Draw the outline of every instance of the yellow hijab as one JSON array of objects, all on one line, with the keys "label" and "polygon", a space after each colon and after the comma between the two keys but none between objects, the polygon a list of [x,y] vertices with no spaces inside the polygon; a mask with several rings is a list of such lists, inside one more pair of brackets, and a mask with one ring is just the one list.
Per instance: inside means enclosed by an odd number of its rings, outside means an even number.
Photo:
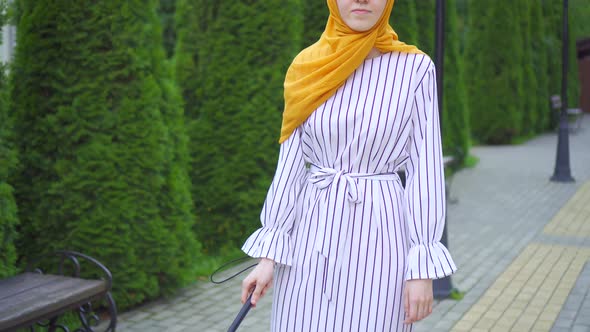
[{"label": "yellow hijab", "polygon": [[287,72],[284,85],[285,106],[279,143],[285,141],[292,133],[300,125],[312,114],[315,109],[332,96],[335,92],[362,63],[374,47],[383,53],[395,51],[410,53],[424,53],[416,47],[399,41],[396,33],[388,23],[394,0],[388,0],[381,17],[372,29],[364,32],[358,32],[351,29],[346,25],[340,16],[336,0],[327,0],[330,14],[325,30],[318,41],[298,54],[293,61]]}]

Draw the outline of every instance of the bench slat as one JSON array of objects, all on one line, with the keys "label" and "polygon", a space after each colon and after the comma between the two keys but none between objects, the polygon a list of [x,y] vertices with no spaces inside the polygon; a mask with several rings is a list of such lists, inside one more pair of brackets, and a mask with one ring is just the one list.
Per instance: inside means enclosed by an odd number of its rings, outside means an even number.
[{"label": "bench slat", "polygon": [[54,275],[44,275],[33,273],[25,273],[14,277],[0,281],[0,316],[0,330],[12,328],[28,323],[33,323],[40,317],[47,318],[68,308],[73,308],[108,292],[106,280],[91,280]]},{"label": "bench slat", "polygon": [[32,288],[38,287],[51,282],[59,278],[58,276],[52,275],[43,275],[35,273],[25,273],[8,279],[0,280],[0,301],[8,297],[15,296],[17,293],[25,291]]}]

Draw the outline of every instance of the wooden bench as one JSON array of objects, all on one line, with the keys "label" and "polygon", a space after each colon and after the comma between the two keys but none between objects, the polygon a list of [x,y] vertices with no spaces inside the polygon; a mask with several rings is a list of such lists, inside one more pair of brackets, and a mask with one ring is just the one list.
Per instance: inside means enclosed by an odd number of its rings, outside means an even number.
[{"label": "wooden bench", "polygon": [[[50,332],[58,330],[71,331],[58,320],[65,313],[71,311],[76,312],[81,325],[72,331],[81,332],[87,332],[96,331],[95,328],[101,320],[93,307],[92,302],[105,303],[109,318],[109,323],[104,328],[104,332],[114,332],[116,328],[116,305],[111,295],[112,277],[110,271],[103,265],[93,258],[80,253],[68,251],[61,251],[51,254],[51,258],[58,258],[57,274],[44,274],[38,269],[32,272],[29,265],[26,272],[4,280],[0,280],[0,331],[15,331],[20,328],[26,328],[35,331],[36,325],[44,327]],[[84,266],[89,263],[100,270],[103,279],[84,279],[80,277],[80,258],[82,258]],[[71,276],[64,275],[66,271],[70,272]]]},{"label": "wooden bench", "polygon": [[[583,115],[584,115],[582,109],[578,108],[568,108],[567,111],[568,116],[573,117],[574,121],[575,128],[570,126],[569,129],[572,131],[577,131],[580,129]],[[552,95],[550,98],[553,111],[561,112],[562,106],[562,101],[560,95]]]}]

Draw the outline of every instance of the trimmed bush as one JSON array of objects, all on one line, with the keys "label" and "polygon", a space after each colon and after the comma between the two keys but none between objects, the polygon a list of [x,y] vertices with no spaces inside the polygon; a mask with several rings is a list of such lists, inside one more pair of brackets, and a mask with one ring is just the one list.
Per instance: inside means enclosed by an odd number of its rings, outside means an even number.
[{"label": "trimmed bush", "polygon": [[548,32],[547,29],[547,23],[543,16],[543,7],[542,2],[531,2],[531,20],[529,25],[530,31],[530,55],[532,60],[533,70],[533,78],[536,90],[530,90],[531,95],[536,101],[536,120],[530,124],[536,133],[543,132],[549,127],[552,110],[549,106],[550,79],[548,73],[550,51],[546,45]]},{"label": "trimmed bush", "polygon": [[435,28],[436,6],[435,0],[421,0],[419,1],[415,1],[417,24],[417,28],[418,36],[416,44],[424,52],[434,58],[435,44]]},{"label": "trimmed bush", "polygon": [[588,23],[590,20],[590,4],[584,0],[570,0],[570,7],[569,15],[570,23],[570,63],[568,77],[568,97],[569,107],[580,107],[580,102],[581,88],[578,68],[577,51],[575,44],[577,39],[590,38],[590,26]]},{"label": "trimmed bush", "polygon": [[[539,108],[542,96],[538,95],[540,81],[539,79],[541,75],[536,75],[535,71],[538,65],[535,53],[544,51],[531,48],[533,44],[533,7],[536,4],[528,0],[514,0],[520,25],[522,45],[531,45],[528,47],[521,47],[521,51],[516,53],[520,56],[520,67],[523,82],[521,95],[522,99],[521,106],[522,117],[521,132],[521,136],[529,137],[535,134],[540,111]],[[536,24],[540,22],[534,22]]]},{"label": "trimmed bush", "polygon": [[304,0],[303,3],[304,12],[303,19],[304,26],[302,47],[304,48],[311,45],[317,41],[320,37],[325,28],[329,14],[329,9],[325,0]]},{"label": "trimmed bush", "polygon": [[[15,264],[17,256],[14,244],[17,236],[16,228],[18,223],[16,203],[13,194],[13,188],[9,182],[10,175],[15,171],[17,164],[17,157],[14,145],[12,122],[9,112],[7,94],[7,89],[4,71],[4,66],[0,66],[0,279],[12,275],[16,272]],[[4,13],[6,8],[6,1],[0,1],[0,13]],[[4,15],[0,14],[0,27],[3,26],[6,20]]]},{"label": "trimmed bush", "polygon": [[166,52],[166,57],[168,58],[172,57],[174,52],[176,41],[175,19],[176,5],[177,0],[160,0],[158,11],[160,17],[163,34],[163,38],[164,48]]},{"label": "trimmed bush", "polygon": [[398,35],[399,40],[408,44],[415,45],[418,43],[418,23],[416,15],[416,5],[414,1],[395,1],[393,9],[390,18],[390,24]]},{"label": "trimmed bush", "polygon": [[[562,62],[561,58],[562,50],[562,13],[563,3],[559,1],[553,1],[545,0],[542,2],[543,6],[543,14],[546,31],[546,36],[543,40],[547,55],[548,63],[546,71],[549,81],[548,83],[549,95],[561,94]],[[557,118],[554,116],[549,119],[551,120],[550,127],[554,127],[556,123]]]},{"label": "trimmed bush", "polygon": [[[286,70],[292,59],[300,49],[303,32],[303,9],[300,0],[271,0],[259,2],[245,1],[179,1],[179,8],[183,8],[178,22],[197,22],[198,29],[179,29],[177,56],[177,74],[186,102],[191,148],[193,193],[197,214],[199,218],[195,230],[202,242],[207,253],[215,253],[225,248],[234,248],[241,245],[247,235],[260,225],[259,214],[275,169],[279,147],[277,143],[280,129],[283,106],[283,92],[282,87]],[[191,7],[199,10],[186,10]]]},{"label": "trimmed bush", "polygon": [[159,194],[159,200],[160,215],[167,229],[176,237],[175,241],[167,244],[174,256],[168,263],[168,274],[160,276],[169,278],[164,284],[172,286],[163,290],[167,292],[177,286],[185,285],[195,279],[195,273],[201,254],[201,244],[196,239],[193,229],[196,220],[191,192],[192,186],[188,170],[190,166],[189,139],[185,122],[183,99],[179,87],[174,78],[174,69],[172,62],[164,61],[166,57],[165,50],[161,47],[162,39],[157,36],[163,36],[161,26],[157,24],[149,24],[146,29],[150,29],[144,35],[144,45],[148,46],[149,52],[145,54],[150,56],[153,70],[153,75],[157,80],[161,93],[159,109],[167,132],[168,141],[163,145],[165,154],[163,172],[164,182]]},{"label": "trimmed bush", "polygon": [[198,247],[188,231],[193,220],[188,193],[189,182],[183,174],[187,158],[182,143],[186,142],[179,120],[182,114],[179,95],[166,76],[163,51],[155,0],[116,2],[82,0],[64,3],[44,0],[22,0],[18,30],[18,42],[11,79],[15,117],[15,129],[22,165],[15,183],[22,237],[18,244],[19,252],[25,259],[58,249],[78,250],[95,257],[106,264],[115,276],[114,292],[119,308],[124,308],[167,293],[190,279],[197,255],[190,256]]},{"label": "trimmed bush", "polygon": [[[543,41],[547,51],[547,73],[549,90],[548,95],[561,94],[562,74],[562,53],[563,3],[559,1],[552,1],[546,0],[542,2],[542,9],[544,20],[545,28],[547,32]],[[578,107],[579,103],[580,89],[578,68],[575,45],[576,39],[581,38],[590,37],[590,28],[587,23],[590,18],[590,7],[585,0],[571,0],[569,3],[569,53],[568,86],[568,107]],[[558,112],[549,110],[551,116],[546,120],[548,130],[556,127],[559,117]],[[549,101],[546,102],[547,108],[549,107]]]},{"label": "trimmed bush", "polygon": [[467,110],[467,103],[466,88],[464,78],[464,59],[460,52],[460,35],[457,24],[457,10],[455,0],[447,0],[446,5],[445,37],[443,106],[442,127],[443,150],[445,155],[453,155],[457,160],[459,165],[462,165],[469,152],[470,142],[470,132],[468,115]]},{"label": "trimmed bush", "polygon": [[[469,1],[469,31],[466,48],[467,72],[465,76],[468,94],[470,125],[473,137],[480,142],[484,143],[499,144],[512,142],[515,138],[520,136],[522,123],[522,61],[522,35],[517,17],[518,13],[517,8],[514,2],[504,2],[473,0]],[[506,38],[497,38],[501,36]]]}]

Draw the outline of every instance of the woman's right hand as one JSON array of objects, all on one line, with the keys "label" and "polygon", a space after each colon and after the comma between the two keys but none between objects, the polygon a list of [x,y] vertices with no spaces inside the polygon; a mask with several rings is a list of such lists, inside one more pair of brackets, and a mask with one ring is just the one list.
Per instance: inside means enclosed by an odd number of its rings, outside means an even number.
[{"label": "woman's right hand", "polygon": [[252,307],[255,307],[257,302],[267,291],[272,285],[275,261],[263,257],[258,264],[242,282],[242,291],[241,302],[245,303],[251,291],[253,290],[252,300],[251,298]]}]

